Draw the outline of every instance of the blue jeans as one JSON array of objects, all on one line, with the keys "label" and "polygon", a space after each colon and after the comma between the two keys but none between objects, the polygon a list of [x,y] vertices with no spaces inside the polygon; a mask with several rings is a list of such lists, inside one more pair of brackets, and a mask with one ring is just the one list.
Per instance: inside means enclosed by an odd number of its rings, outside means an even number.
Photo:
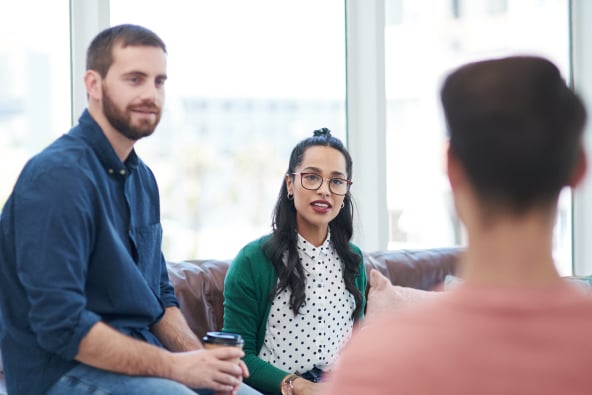
[{"label": "blue jeans", "polygon": [[[46,395],[193,395],[197,394],[204,395],[214,394],[212,390],[204,389],[192,390],[184,385],[171,380],[155,377],[133,376],[119,374],[98,369],[80,363],[61,377],[48,391]],[[243,383],[239,390],[239,395],[255,395],[260,393]]]}]

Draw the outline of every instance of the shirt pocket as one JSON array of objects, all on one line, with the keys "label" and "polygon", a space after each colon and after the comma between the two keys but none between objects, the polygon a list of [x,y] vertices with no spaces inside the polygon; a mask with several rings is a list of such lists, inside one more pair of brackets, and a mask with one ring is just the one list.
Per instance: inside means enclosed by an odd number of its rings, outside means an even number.
[{"label": "shirt pocket", "polygon": [[130,238],[135,249],[137,259],[136,262],[139,269],[154,292],[159,293],[162,265],[161,267],[162,255],[161,249],[162,237],[162,228],[159,222],[155,224],[147,225],[131,228],[130,233]]}]

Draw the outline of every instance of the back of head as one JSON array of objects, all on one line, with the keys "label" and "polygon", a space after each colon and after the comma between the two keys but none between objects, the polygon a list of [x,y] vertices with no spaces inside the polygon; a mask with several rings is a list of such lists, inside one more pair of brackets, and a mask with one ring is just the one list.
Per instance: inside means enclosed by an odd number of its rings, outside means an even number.
[{"label": "back of head", "polygon": [[119,45],[123,47],[132,46],[145,46],[160,47],[166,54],[166,46],[160,37],[152,31],[142,26],[130,24],[123,24],[108,28],[100,32],[92,41],[87,51],[86,70],[96,70],[104,79],[113,61],[113,49],[115,45]]},{"label": "back of head", "polygon": [[523,56],[480,61],[462,66],[447,77],[442,88],[441,97],[450,139],[450,151],[462,166],[475,191],[483,203],[520,214],[537,204],[554,204],[561,189],[569,183],[581,151],[581,139],[586,113],[581,100],[566,84],[555,65],[543,58]]}]

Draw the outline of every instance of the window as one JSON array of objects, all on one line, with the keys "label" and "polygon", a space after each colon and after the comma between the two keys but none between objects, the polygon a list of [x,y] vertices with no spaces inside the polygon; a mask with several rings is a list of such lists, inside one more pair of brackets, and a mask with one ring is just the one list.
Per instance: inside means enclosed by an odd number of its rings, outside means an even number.
[{"label": "window", "polygon": [[[445,246],[464,243],[463,232],[453,210],[450,191],[445,171],[445,147],[446,135],[438,96],[441,82],[449,70],[463,63],[474,60],[520,53],[546,56],[557,64],[566,78],[570,78],[569,55],[569,5],[567,0],[543,1],[510,0],[506,1],[476,0],[467,1],[386,0],[386,11],[393,5],[402,16],[401,23],[385,25],[385,44],[387,115],[387,202],[389,214],[389,248]],[[571,274],[571,193],[567,190],[562,193],[555,234],[554,252],[558,268],[562,274]]]},{"label": "window", "polygon": [[67,0],[49,2],[41,0],[22,0],[11,3],[9,12],[0,13],[0,98],[0,210],[11,192],[19,173],[27,160],[61,134],[67,132],[71,125],[69,11],[69,4]]},{"label": "window", "polygon": [[167,97],[162,121],[154,135],[136,144],[138,153],[154,171],[160,187],[164,236],[164,249],[167,259],[233,257],[244,244],[271,231],[271,215],[292,148],[302,138],[310,136],[315,129],[326,127],[345,142],[345,49],[344,4],[342,0],[314,0],[292,1],[264,0],[198,0],[119,0],[110,3],[111,24],[136,23],[152,29],[164,39],[168,50]]},{"label": "window", "polygon": [[[349,89],[357,89],[348,101],[350,152],[369,142],[372,150],[353,152],[355,164],[353,193],[363,225],[355,229],[362,248],[435,247],[463,242],[463,232],[453,214],[443,163],[444,131],[436,92],[446,71],[465,61],[520,52],[543,54],[557,63],[566,77],[570,79],[568,7],[573,5],[575,72],[580,89],[586,90],[588,20],[592,10],[586,0],[385,0],[384,16],[380,12],[383,0],[365,2],[336,0],[250,0],[174,0],[60,1],[26,0],[11,3],[10,12],[0,16],[0,210],[26,160],[71,127],[71,59],[76,66],[85,62],[82,48],[75,46],[70,60],[69,8],[84,8],[73,16],[74,37],[80,45],[108,23],[139,23],[154,29],[167,43],[169,51],[169,75],[165,113],[156,134],[138,143],[137,150],[155,172],[161,189],[165,252],[168,259],[233,256],[244,243],[270,230],[271,214],[291,147],[318,127],[329,127],[339,137],[346,140],[346,45],[356,44],[355,67],[348,67]],[[562,274],[570,274],[572,237],[571,190],[562,193],[555,235],[555,252]],[[577,270],[588,273],[586,207],[587,189],[575,194],[578,213],[575,220]],[[75,76],[76,106],[85,106],[79,76]],[[346,28],[351,36],[346,41],[345,10],[357,22]],[[383,49],[386,62],[386,85],[381,67],[367,67],[382,63]],[[377,85],[386,86],[387,102],[385,108]],[[387,137],[383,140],[382,113],[387,112]],[[376,151],[387,145],[386,165]],[[381,43],[383,23],[385,44]]]}]

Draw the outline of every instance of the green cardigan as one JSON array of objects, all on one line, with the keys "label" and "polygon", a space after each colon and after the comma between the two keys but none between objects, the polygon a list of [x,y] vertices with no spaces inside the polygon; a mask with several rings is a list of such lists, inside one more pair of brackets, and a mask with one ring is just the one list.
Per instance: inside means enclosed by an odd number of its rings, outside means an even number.
[{"label": "green cardigan", "polygon": [[[263,345],[268,317],[271,306],[270,295],[277,283],[277,274],[270,261],[265,256],[262,250],[262,244],[270,237],[267,235],[248,244],[240,251],[230,266],[225,278],[224,287],[224,322],[223,331],[241,334],[244,339],[244,361],[249,369],[250,375],[244,382],[259,390],[268,393],[279,393],[282,379],[292,372],[286,372],[260,359],[258,355]],[[360,319],[364,316],[365,304],[366,274],[363,258],[361,259],[359,274],[355,280],[356,285],[363,297]],[[355,245],[350,243],[352,250],[363,257],[361,250]]]}]

